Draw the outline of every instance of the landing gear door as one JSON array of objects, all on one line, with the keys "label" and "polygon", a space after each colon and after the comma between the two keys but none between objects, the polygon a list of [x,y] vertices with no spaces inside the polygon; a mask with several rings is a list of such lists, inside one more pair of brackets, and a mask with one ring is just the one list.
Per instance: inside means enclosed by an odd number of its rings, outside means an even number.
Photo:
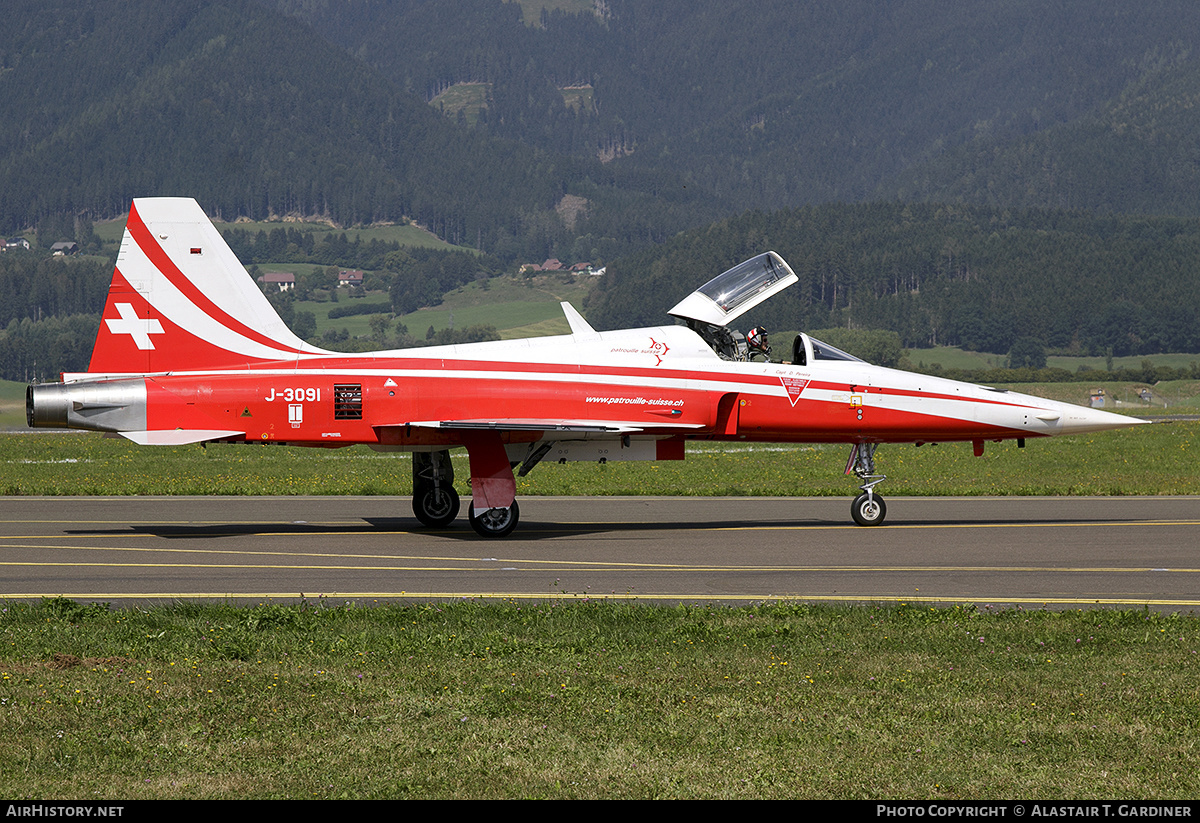
[{"label": "landing gear door", "polygon": [[799,280],[783,259],[772,250],[737,265],[716,277],[678,303],[668,314],[685,320],[722,327]]}]

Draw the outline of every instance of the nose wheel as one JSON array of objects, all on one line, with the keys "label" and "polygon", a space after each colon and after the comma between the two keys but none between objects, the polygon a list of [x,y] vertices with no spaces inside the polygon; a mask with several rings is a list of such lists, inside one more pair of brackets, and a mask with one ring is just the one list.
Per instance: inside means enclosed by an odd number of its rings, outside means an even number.
[{"label": "nose wheel", "polygon": [[863,492],[853,501],[851,509],[852,518],[859,526],[875,526],[882,523],[886,515],[886,505],[882,496]]},{"label": "nose wheel", "polygon": [[863,482],[859,489],[863,492],[852,503],[851,514],[855,523],[861,526],[876,526],[882,524],[886,515],[886,505],[882,496],[875,494],[873,488],[885,479],[885,475],[877,474],[875,469],[874,454],[878,444],[872,443],[855,444],[852,449],[845,473],[853,473]]}]

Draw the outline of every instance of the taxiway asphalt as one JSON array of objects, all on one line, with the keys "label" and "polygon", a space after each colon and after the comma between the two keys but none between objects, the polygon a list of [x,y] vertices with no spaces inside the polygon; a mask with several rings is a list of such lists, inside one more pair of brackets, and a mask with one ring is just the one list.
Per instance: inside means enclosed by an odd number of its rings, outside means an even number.
[{"label": "taxiway asphalt", "polygon": [[1180,612],[1200,608],[1200,497],[1036,498],[888,498],[888,523],[865,529],[850,523],[848,498],[690,498],[654,497],[524,498],[518,531],[506,539],[480,539],[463,517],[446,529],[425,529],[412,516],[407,497],[220,497],[0,498],[0,600],[61,596],[122,604],[179,600],[379,600],[609,597],[660,603],[799,601],[968,603],[1031,607],[1144,607]]}]

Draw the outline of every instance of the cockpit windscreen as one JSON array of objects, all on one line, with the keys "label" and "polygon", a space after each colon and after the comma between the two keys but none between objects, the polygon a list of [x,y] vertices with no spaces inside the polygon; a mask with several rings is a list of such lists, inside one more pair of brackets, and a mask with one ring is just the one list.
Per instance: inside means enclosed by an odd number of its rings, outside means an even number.
[{"label": "cockpit windscreen", "polygon": [[865,362],[860,359],[818,339],[810,337],[812,345],[814,360],[846,361]]}]

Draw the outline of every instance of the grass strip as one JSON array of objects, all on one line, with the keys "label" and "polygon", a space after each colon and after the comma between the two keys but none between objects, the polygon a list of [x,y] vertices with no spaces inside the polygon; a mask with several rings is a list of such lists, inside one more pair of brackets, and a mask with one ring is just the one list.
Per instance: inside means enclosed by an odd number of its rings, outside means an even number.
[{"label": "grass strip", "polygon": [[[35,433],[0,435],[0,495],[410,495],[412,466],[407,454],[377,453],[363,447],[328,450],[253,445],[229,446],[139,447],[125,440],[92,434]],[[1200,422],[1179,421],[1095,434],[1030,440],[1023,450],[1012,441],[986,444],[985,457],[975,458],[969,443],[882,446],[877,455],[878,468],[889,478],[878,490],[885,495],[1117,495],[1192,494],[1198,490]],[[847,446],[690,442],[686,460],[674,462],[541,465],[517,484],[518,495],[643,495],[812,496],[852,494],[858,483],[842,474],[848,450]],[[469,472],[464,450],[454,452],[458,491],[469,495]]]},{"label": "grass strip", "polygon": [[399,605],[343,604],[178,605],[120,612],[61,599],[0,605],[0,725],[0,781],[9,800],[183,798],[1193,798],[1200,795],[1200,685],[1196,677],[1200,624],[1192,616],[1109,610],[1061,612],[901,606],[847,607],[769,604],[742,608],[638,605],[581,599],[575,602]]}]

